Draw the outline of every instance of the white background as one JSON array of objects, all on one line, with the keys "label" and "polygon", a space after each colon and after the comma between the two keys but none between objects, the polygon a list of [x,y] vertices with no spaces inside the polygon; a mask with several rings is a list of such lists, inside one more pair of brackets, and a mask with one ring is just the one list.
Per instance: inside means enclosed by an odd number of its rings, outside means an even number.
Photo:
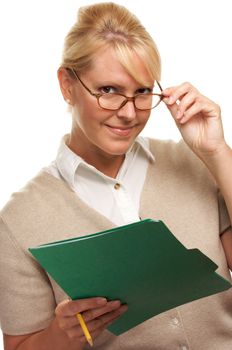
[{"label": "white background", "polygon": [[[60,0],[42,0],[38,1],[24,0],[9,0],[0,2],[0,43],[1,47],[0,64],[0,162],[1,166],[0,197],[0,207],[2,207],[12,192],[18,189],[44,166],[54,159],[62,135],[69,131],[71,118],[67,112],[57,84],[56,71],[59,65],[64,37],[75,20],[77,9],[81,6],[92,3],[94,1]],[[232,63],[231,37],[232,28],[230,0],[188,0],[158,0],[152,1],[146,0],[138,1],[120,0],[116,2],[124,5],[137,15],[156,41],[162,57],[162,86],[166,87],[186,81],[190,81],[203,93],[221,105],[227,142],[232,146],[231,125],[231,93]],[[179,139],[179,134],[165,106],[160,105],[153,113],[143,134],[153,137]]]}]

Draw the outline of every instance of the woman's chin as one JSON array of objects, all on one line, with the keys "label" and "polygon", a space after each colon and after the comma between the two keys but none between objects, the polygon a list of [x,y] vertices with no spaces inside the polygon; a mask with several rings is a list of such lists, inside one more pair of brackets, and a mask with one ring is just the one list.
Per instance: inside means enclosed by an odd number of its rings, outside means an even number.
[{"label": "woman's chin", "polygon": [[134,141],[134,139],[132,140],[126,140],[118,142],[111,142],[111,143],[107,145],[103,145],[105,146],[100,148],[102,149],[100,150],[105,151],[103,152],[112,156],[120,156],[125,155],[130,148]]}]

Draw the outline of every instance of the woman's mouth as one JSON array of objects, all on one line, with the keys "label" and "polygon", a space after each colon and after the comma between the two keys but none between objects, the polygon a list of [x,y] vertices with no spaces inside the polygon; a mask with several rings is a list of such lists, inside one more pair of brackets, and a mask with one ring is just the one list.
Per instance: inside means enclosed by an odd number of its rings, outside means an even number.
[{"label": "woman's mouth", "polygon": [[117,126],[105,125],[110,132],[118,136],[129,136],[132,131],[134,126],[127,127]]}]

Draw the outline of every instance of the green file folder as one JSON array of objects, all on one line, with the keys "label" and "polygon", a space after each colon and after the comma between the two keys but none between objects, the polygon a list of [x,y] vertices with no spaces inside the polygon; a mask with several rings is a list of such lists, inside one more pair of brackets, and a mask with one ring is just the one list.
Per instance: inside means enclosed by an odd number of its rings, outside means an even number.
[{"label": "green file folder", "polygon": [[111,300],[118,299],[128,305],[128,311],[112,324],[108,329],[115,334],[118,335],[154,316],[179,305],[229,289],[231,284],[215,272],[218,266],[206,256],[197,249],[187,249],[179,242],[162,221],[155,221],[147,219],[142,221],[93,234],[39,246],[29,250],[47,272],[73,300],[83,298],[101,296]]}]

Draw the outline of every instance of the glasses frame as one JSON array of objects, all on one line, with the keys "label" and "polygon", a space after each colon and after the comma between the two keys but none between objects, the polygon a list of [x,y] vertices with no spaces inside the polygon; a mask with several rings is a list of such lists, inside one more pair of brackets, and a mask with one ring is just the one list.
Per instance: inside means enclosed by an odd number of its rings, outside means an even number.
[{"label": "glasses frame", "polygon": [[154,107],[147,109],[141,109],[136,107],[135,103],[135,99],[139,96],[145,94],[138,94],[134,96],[130,97],[120,93],[112,93],[112,95],[118,95],[124,97],[125,99],[122,103],[119,108],[115,109],[113,109],[102,107],[99,101],[100,97],[101,97],[107,94],[101,93],[95,93],[90,90],[80,78],[76,72],[75,69],[71,68],[67,68],[68,71],[72,72],[75,77],[81,84],[89,93],[90,94],[96,98],[98,103],[99,107],[105,110],[109,110],[116,111],[120,110],[125,104],[129,101],[133,102],[134,107],[136,110],[143,111],[148,111],[153,109],[158,106],[164,97],[162,94],[163,89],[162,88],[159,82],[156,80],[158,86],[161,92],[162,93],[153,93],[147,94],[145,95],[159,96],[160,100],[158,102]]}]

